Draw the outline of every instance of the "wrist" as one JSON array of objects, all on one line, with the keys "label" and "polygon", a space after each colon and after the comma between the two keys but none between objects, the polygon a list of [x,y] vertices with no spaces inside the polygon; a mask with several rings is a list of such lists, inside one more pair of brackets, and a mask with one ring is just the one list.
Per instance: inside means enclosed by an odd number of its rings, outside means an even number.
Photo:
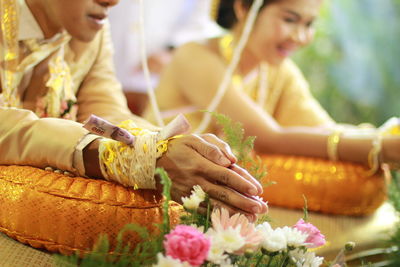
[{"label": "wrist", "polygon": [[94,178],[102,178],[103,176],[101,172],[101,171],[99,163],[99,153],[98,151],[100,139],[95,139],[83,149],[83,158],[86,174],[88,176]]}]

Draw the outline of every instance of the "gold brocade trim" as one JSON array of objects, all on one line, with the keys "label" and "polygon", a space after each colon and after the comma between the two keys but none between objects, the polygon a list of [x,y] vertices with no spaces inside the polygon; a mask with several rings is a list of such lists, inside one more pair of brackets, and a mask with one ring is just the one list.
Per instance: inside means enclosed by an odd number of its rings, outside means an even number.
[{"label": "gold brocade trim", "polygon": [[1,30],[1,41],[3,46],[0,52],[2,69],[0,67],[3,95],[4,106],[19,106],[19,99],[16,95],[17,85],[16,87],[17,82],[16,78],[13,74],[17,71],[19,50],[18,43],[18,12],[17,1],[13,0],[0,0]]},{"label": "gold brocade trim", "polygon": [[19,22],[19,13],[18,1],[14,0],[0,0],[1,24],[1,46],[3,46],[0,53],[3,68],[0,67],[2,87],[2,96],[0,93],[0,105],[7,107],[21,107],[21,100],[18,87],[25,73],[31,70],[38,64],[55,52],[57,52],[49,59],[49,71],[50,77],[46,84],[48,91],[46,95],[42,98],[37,98],[36,113],[39,117],[59,117],[71,119],[75,119],[74,113],[75,109],[76,98],[73,91],[73,82],[69,67],[64,59],[64,47],[72,37],[66,32],[60,33],[49,40],[39,43],[37,39],[29,39],[22,42],[32,52],[20,62],[18,34]]},{"label": "gold brocade trim", "polygon": [[210,10],[210,18],[214,21],[216,21],[217,20],[218,12],[220,4],[220,0],[213,0],[211,1]]},{"label": "gold brocade trim", "polygon": [[64,100],[76,102],[76,98],[72,91],[73,83],[69,67],[68,66],[64,59],[64,45],[62,45],[58,52],[50,59],[49,66],[50,78],[45,85],[49,88],[45,101],[48,105],[45,105],[47,115],[51,117],[57,117],[64,113],[64,112],[68,107]]}]

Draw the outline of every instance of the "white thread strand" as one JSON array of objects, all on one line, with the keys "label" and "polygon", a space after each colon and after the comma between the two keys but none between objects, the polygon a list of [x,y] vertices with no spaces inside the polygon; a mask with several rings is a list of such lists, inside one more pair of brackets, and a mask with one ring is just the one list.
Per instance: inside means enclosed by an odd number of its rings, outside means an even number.
[{"label": "white thread strand", "polygon": [[259,106],[262,108],[264,108],[265,103],[267,95],[268,79],[267,67],[266,64],[262,63],[261,64],[259,70],[259,84],[257,101]]},{"label": "white thread strand", "polygon": [[244,47],[248,39],[256,18],[259,11],[262,5],[263,0],[255,0],[250,9],[248,17],[246,20],[244,28],[241,36],[237,45],[234,50],[232,59],[228,66],[226,70],[222,81],[218,89],[216,94],[207,108],[208,112],[204,114],[203,118],[198,127],[194,132],[197,133],[201,133],[205,131],[209,124],[211,120],[211,112],[215,111],[223,97],[231,81],[234,72],[238,64]]},{"label": "white thread strand", "polygon": [[142,66],[144,72],[147,89],[147,92],[152,109],[157,122],[158,126],[163,127],[164,123],[157,103],[155,95],[154,90],[152,87],[150,78],[150,74],[147,62],[146,45],[146,40],[144,26],[144,7],[143,0],[139,0],[140,6],[139,24],[140,38],[140,47]]}]

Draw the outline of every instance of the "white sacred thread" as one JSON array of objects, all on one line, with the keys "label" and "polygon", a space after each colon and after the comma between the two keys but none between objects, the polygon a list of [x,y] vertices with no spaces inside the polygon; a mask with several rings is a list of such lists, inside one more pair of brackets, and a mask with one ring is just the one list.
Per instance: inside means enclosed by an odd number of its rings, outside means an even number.
[{"label": "white sacred thread", "polygon": [[158,106],[155,95],[154,90],[151,84],[150,73],[147,62],[146,43],[145,31],[144,22],[144,7],[143,0],[139,0],[140,6],[139,24],[140,38],[140,47],[142,66],[144,72],[147,89],[147,92],[152,109],[157,122],[158,126],[162,127],[164,126],[164,122],[162,118],[161,113]]},{"label": "white sacred thread", "polygon": [[257,100],[258,105],[262,108],[264,108],[265,103],[267,95],[268,80],[268,76],[267,69],[268,69],[266,64],[261,63],[259,71],[259,84]]},{"label": "white sacred thread", "polygon": [[239,62],[241,54],[245,45],[246,44],[258,13],[263,3],[263,0],[255,0],[252,5],[250,9],[249,14],[246,20],[242,35],[241,36],[237,45],[234,50],[232,58],[226,70],[222,81],[218,89],[216,94],[207,108],[208,112],[204,114],[203,118],[198,127],[194,132],[197,133],[201,133],[205,131],[209,124],[211,120],[211,112],[215,111],[223,97],[231,81],[234,72]]}]

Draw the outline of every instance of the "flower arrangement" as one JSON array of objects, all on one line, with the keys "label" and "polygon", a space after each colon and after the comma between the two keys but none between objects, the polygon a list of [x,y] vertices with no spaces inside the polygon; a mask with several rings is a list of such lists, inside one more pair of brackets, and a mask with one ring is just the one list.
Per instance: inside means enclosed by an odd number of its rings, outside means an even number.
[{"label": "flower arrangement", "polygon": [[[163,223],[159,225],[160,235],[150,236],[145,228],[135,225],[128,225],[122,230],[117,238],[118,244],[114,252],[110,254],[107,238],[101,238],[99,243],[94,247],[93,252],[81,259],[77,255],[66,257],[57,255],[57,262],[64,267],[66,263],[83,267],[94,266],[141,266],[164,267],[188,267],[192,266],[215,267],[240,266],[297,267],[319,267],[323,262],[323,258],[316,256],[315,252],[308,250],[325,245],[325,238],[315,226],[303,219],[299,219],[296,225],[274,228],[264,218],[260,218],[256,223],[250,222],[243,214],[230,215],[226,209],[218,208],[212,209],[207,195],[200,186],[195,186],[190,196],[182,198],[184,210],[180,223],[171,229],[168,214],[168,200],[164,205],[164,218]],[[135,231],[141,236],[143,241],[138,244],[134,248],[122,245],[122,236],[126,230]],[[161,169],[156,169],[164,186],[163,193],[166,199],[170,199],[169,191],[171,183],[165,171]],[[198,214],[198,207],[204,203],[207,207],[207,214]]]},{"label": "flower arrangement", "polygon": [[[258,223],[252,223],[243,214],[235,214],[231,216],[225,208],[218,208],[205,215],[198,214],[197,209],[202,202],[207,202],[207,196],[200,186],[195,186],[190,197],[182,198],[183,205],[187,214],[183,216],[181,223],[166,235],[163,242],[164,250],[157,253],[157,261],[152,267],[183,266],[292,266],[304,266],[317,267],[323,263],[323,259],[307,249],[319,247],[325,244],[325,238],[315,226],[301,218],[292,228],[287,226],[273,229],[267,221],[262,221]],[[210,223],[204,220],[203,216],[210,218]]]}]

